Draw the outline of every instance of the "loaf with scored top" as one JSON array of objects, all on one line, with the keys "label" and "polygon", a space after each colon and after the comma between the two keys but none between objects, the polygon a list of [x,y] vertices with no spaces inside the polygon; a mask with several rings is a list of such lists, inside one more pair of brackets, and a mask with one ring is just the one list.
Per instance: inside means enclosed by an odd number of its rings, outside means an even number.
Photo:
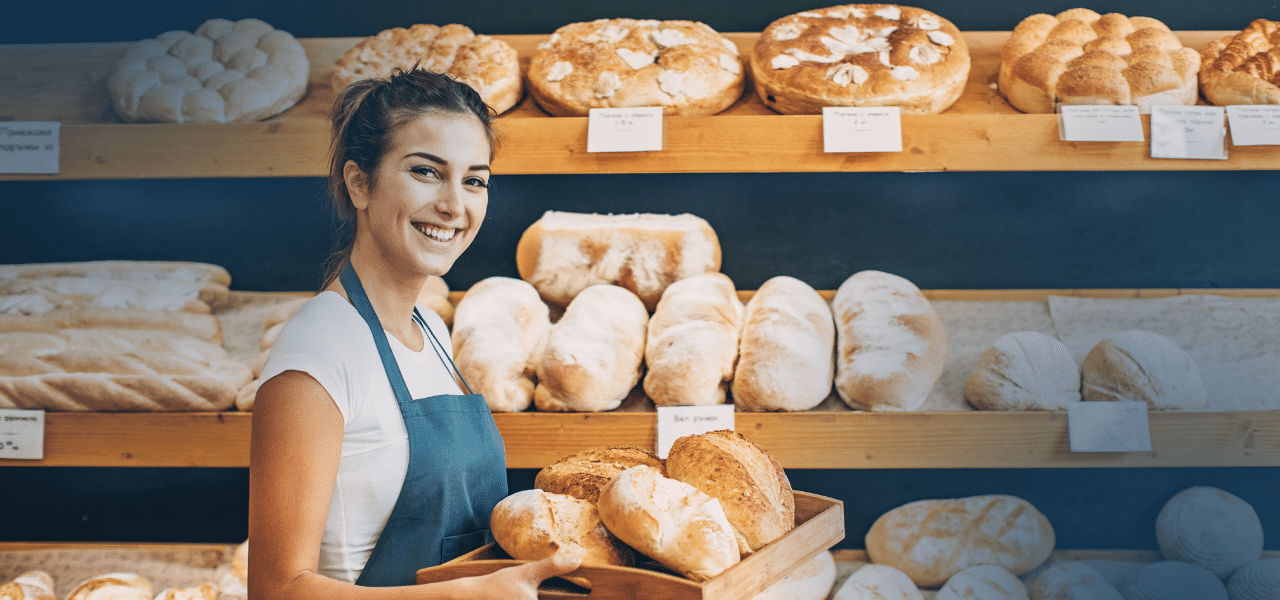
[{"label": "loaf with scored top", "polygon": [[800,411],[812,409],[830,395],[835,368],[834,346],[836,333],[831,309],[813,288],[800,280],[786,276],[776,276],[765,282],[746,305],[737,366],[730,386],[736,409],[746,411]]},{"label": "loaf with scored top", "polygon": [[614,285],[595,285],[584,290],[574,298],[562,317],[552,328],[537,368],[538,383],[534,393],[534,402],[540,411],[605,411],[617,408],[640,379],[648,319],[648,314],[640,300],[628,290]]},{"label": "loaf with scored top", "polygon": [[724,404],[728,383],[733,377],[738,355],[738,346],[744,306],[737,296],[733,282],[722,273],[705,273],[679,280],[667,287],[649,324],[645,354],[647,372],[644,379],[644,390],[657,406],[678,406]]},{"label": "loaf with scored top", "polygon": [[645,465],[655,469],[662,475],[667,476],[664,462],[652,450],[634,446],[613,446],[587,449],[563,458],[539,471],[535,478],[534,487],[549,492],[567,495],[594,503],[598,501],[601,489],[619,473],[634,466]]}]

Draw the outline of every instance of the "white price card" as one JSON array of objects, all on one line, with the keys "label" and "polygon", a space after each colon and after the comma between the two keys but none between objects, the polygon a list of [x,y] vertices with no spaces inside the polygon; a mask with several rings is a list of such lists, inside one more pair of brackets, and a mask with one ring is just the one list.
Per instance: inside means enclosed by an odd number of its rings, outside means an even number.
[{"label": "white price card", "polygon": [[1224,108],[1216,106],[1172,106],[1158,105],[1151,108],[1151,158],[1226,160],[1227,156],[1225,144]]},{"label": "white price card", "polygon": [[823,107],[823,137],[825,153],[878,152],[899,152],[903,150],[902,141],[900,107]]},{"label": "white price card", "polygon": [[1136,106],[1092,105],[1059,105],[1059,113],[1060,139],[1064,141],[1108,142],[1145,142],[1139,110]]},{"label": "white price card", "polygon": [[1141,401],[1095,401],[1071,403],[1068,407],[1068,424],[1071,452],[1151,452],[1151,443],[1147,404]]},{"label": "white price card", "polygon": [[45,420],[44,410],[20,410],[0,409],[0,459],[43,459]]},{"label": "white price card", "polygon": [[1280,105],[1234,105],[1225,107],[1231,131],[1233,145],[1238,146],[1267,145],[1280,145]]},{"label": "white price card", "polygon": [[59,150],[60,122],[0,122],[0,174],[57,174],[59,170]]},{"label": "white price card", "polygon": [[660,458],[665,459],[675,440],[683,436],[700,434],[723,429],[734,429],[735,414],[733,404],[720,404],[707,406],[657,406],[657,443],[656,452]]},{"label": "white price card", "polygon": [[663,116],[661,107],[637,107],[631,108],[589,109],[587,152],[610,152],[662,151],[663,146]]}]

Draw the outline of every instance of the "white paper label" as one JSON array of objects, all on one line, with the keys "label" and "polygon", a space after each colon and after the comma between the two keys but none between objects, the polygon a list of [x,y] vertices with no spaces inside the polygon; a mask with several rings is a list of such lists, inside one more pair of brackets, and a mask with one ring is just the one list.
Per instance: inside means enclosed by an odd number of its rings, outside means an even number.
[{"label": "white paper label", "polygon": [[0,413],[0,459],[43,459],[45,414],[43,410],[18,410],[2,409]]},{"label": "white paper label", "polygon": [[603,109],[589,109],[587,152],[616,152],[661,151],[663,144],[663,116],[661,107],[639,107],[635,108]]},{"label": "white paper label", "polygon": [[1233,145],[1238,146],[1265,145],[1280,145],[1280,106],[1274,105],[1235,105],[1225,107],[1230,126]]},{"label": "white paper label", "polygon": [[0,174],[57,174],[59,170],[59,148],[60,122],[0,122]]},{"label": "white paper label", "polygon": [[734,429],[735,414],[733,404],[720,404],[707,406],[657,406],[657,443],[656,452],[660,458],[665,459],[675,440],[683,436],[700,434],[723,429]]},{"label": "white paper label", "polygon": [[881,107],[869,108],[847,107],[823,107],[823,130],[824,152],[829,153],[864,152],[899,152],[903,151],[900,112],[900,107]]},{"label": "white paper label", "polygon": [[1090,105],[1060,105],[1059,109],[1060,113],[1060,138],[1064,141],[1124,142],[1128,141],[1143,142],[1144,138],[1139,111],[1136,106]]},{"label": "white paper label", "polygon": [[1151,116],[1151,158],[1192,159],[1226,159],[1224,113],[1223,107],[1213,106],[1153,106]]},{"label": "white paper label", "polygon": [[1071,403],[1068,407],[1068,422],[1071,452],[1151,452],[1151,442],[1146,402],[1136,401],[1096,401]]}]

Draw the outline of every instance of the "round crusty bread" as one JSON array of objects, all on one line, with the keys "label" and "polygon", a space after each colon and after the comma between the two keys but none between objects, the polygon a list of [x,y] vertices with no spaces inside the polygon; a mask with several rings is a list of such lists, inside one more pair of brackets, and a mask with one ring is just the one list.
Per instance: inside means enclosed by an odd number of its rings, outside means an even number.
[{"label": "round crusty bread", "polygon": [[397,70],[409,70],[415,66],[428,71],[446,73],[476,90],[484,101],[498,114],[505,112],[519,101],[523,93],[517,52],[507,42],[484,35],[477,35],[468,27],[458,24],[439,26],[428,24],[416,24],[407,29],[399,27],[385,30],[359,42],[335,62],[330,84],[335,92],[356,81],[373,78],[387,78]]},{"label": "round crusty bread", "polygon": [[793,492],[785,471],[772,456],[739,433],[731,430],[719,430],[703,434],[686,436],[677,439],[670,448],[666,462],[668,477],[689,484],[719,501],[736,537],[740,553],[745,556],[760,549],[793,529],[796,523]]},{"label": "round crusty bread", "polygon": [[17,576],[13,581],[0,585],[0,599],[9,600],[56,600],[53,578],[46,572],[37,570],[23,573]]},{"label": "round crusty bread", "polygon": [[1031,600],[1075,600],[1079,599],[1100,600],[1124,600],[1117,589],[1109,584],[1102,574],[1092,567],[1081,562],[1059,562],[1048,567],[1038,575],[1032,584],[1030,591]]},{"label": "round crusty bread", "polygon": [[980,357],[965,384],[965,397],[975,408],[989,410],[1064,410],[1072,403],[1080,401],[1080,370],[1068,348],[1056,338],[1034,331],[1021,331],[1007,334],[999,338]]},{"label": "round crusty bread", "polygon": [[1273,600],[1280,597],[1280,558],[1270,558],[1254,561],[1243,566],[1233,574],[1228,582],[1227,587],[1231,600]]},{"label": "round crusty bread", "polygon": [[998,85],[1000,91],[1014,108],[1029,113],[1054,113],[1058,104],[1094,104],[1137,105],[1141,113],[1149,113],[1152,105],[1196,104],[1198,74],[1200,66],[1199,52],[1183,47],[1178,38],[1160,21],[1147,17],[1129,17],[1116,13],[1101,15],[1086,8],[1075,8],[1055,15],[1038,14],[1027,17],[1014,30],[1002,48]]},{"label": "round crusty bread", "polygon": [[1121,596],[1126,600],[1228,600],[1227,591],[1222,582],[1209,571],[1200,566],[1178,561],[1164,561],[1144,565],[1136,570],[1125,582],[1120,589]]},{"label": "round crusty bread", "polygon": [[946,335],[941,321],[929,302],[915,285],[902,277],[878,271],[862,271],[851,276],[840,286],[832,302],[837,334],[835,388],[847,405],[857,410],[884,411],[915,411],[922,406],[944,367],[946,351]]},{"label": "round crusty bread", "polygon": [[[216,584],[212,582],[206,582],[196,586],[168,588],[162,591],[155,596],[154,600],[223,600]],[[95,600],[93,597],[86,600]]]},{"label": "round crusty bread", "polygon": [[786,276],[776,276],[765,282],[746,305],[737,367],[730,387],[737,410],[756,411],[804,411],[815,407],[830,395],[835,368],[835,323],[829,306],[812,287],[800,280]]},{"label": "round crusty bread", "polygon": [[1207,395],[1199,369],[1194,360],[1173,341],[1159,334],[1141,330],[1126,330],[1115,334],[1099,342],[1086,356],[1082,363],[1082,396],[1085,401],[1145,401],[1153,410],[1203,408],[1208,405]]},{"label": "round crusty bread", "polygon": [[655,469],[642,465],[625,470],[602,489],[597,509],[608,530],[629,546],[694,581],[707,581],[740,561],[740,557],[733,531],[718,501],[688,484],[664,477]]},{"label": "round crusty bread", "polygon": [[1258,19],[1240,32],[1209,43],[1203,51],[1199,77],[1201,90],[1205,98],[1217,106],[1280,104],[1280,22]]},{"label": "round crusty bread", "polygon": [[1198,486],[1186,489],[1171,498],[1162,508],[1156,520],[1156,537],[1162,553],[1167,560],[1178,560],[1202,566],[1219,578],[1226,578],[1243,565],[1261,558],[1263,547],[1263,529],[1259,518],[1251,505],[1237,496],[1213,487]]},{"label": "round crusty bread", "polygon": [[835,561],[830,551],[823,551],[809,561],[796,568],[782,579],[751,599],[752,600],[825,600],[831,592],[837,573]]},{"label": "round crusty bread", "polygon": [[537,367],[551,328],[548,308],[531,285],[522,280],[505,277],[491,277],[478,282],[468,290],[458,305],[451,334],[456,366],[474,393],[482,394],[493,412],[521,412],[533,403]]},{"label": "round crusty bread", "polygon": [[559,321],[552,327],[537,367],[538,384],[534,392],[534,403],[540,411],[606,411],[616,409],[640,379],[648,318],[648,313],[639,299],[627,289],[611,285],[595,285],[584,290],[574,298]]},{"label": "round crusty bread", "polygon": [[649,323],[645,354],[646,372],[643,385],[647,396],[658,406],[706,405],[723,404],[726,398],[725,391],[734,374],[744,307],[738,297],[732,280],[722,273],[715,272],[695,275],[675,282],[666,288]]},{"label": "round crusty bread", "polygon": [[[600,566],[633,566],[635,561],[634,551],[623,544],[606,529],[594,504],[574,497],[535,489],[518,492],[505,498],[495,506],[491,515],[490,528],[498,545],[514,558],[521,560],[539,560],[553,556],[559,552],[581,557],[583,565]],[[569,576],[568,580],[590,588],[589,580]]]},{"label": "round crusty bread", "polygon": [[989,565],[975,565],[966,568],[952,576],[938,592],[935,600],[1029,600],[1027,589],[1022,582],[1005,568]]},{"label": "round crusty bread", "polygon": [[701,22],[621,19],[602,19],[566,25],[556,30],[531,58],[527,74],[530,94],[544,110],[555,116],[586,116],[591,108],[659,106],[665,115],[701,116],[715,114],[729,107],[742,95],[744,78],[743,67],[735,44]]},{"label": "round crusty bread", "polygon": [[309,75],[309,62],[304,50],[293,36],[256,19],[244,19],[234,22],[224,19],[210,19],[193,32],[171,31],[136,43],[115,66],[107,84],[116,112],[126,121],[198,123],[253,122],[279,114],[293,105],[306,94]]},{"label": "round crusty bread", "polygon": [[911,578],[898,569],[887,565],[865,564],[852,573],[835,593],[831,600],[923,600],[923,596]]},{"label": "round crusty bread", "polygon": [[67,595],[65,600],[153,600],[151,584],[145,579],[135,574],[118,572],[96,576],[88,579],[79,584]]},{"label": "round crusty bread", "polygon": [[825,106],[898,106],[905,114],[933,114],[949,108],[961,95],[969,75],[970,57],[962,34],[951,22],[925,9],[887,4],[850,4],[802,12],[776,20],[762,32],[752,53],[751,64],[757,93],[765,105],[783,114],[819,114]]},{"label": "round crusty bread", "polygon": [[534,487],[548,492],[567,495],[594,503],[598,501],[601,489],[619,473],[634,466],[645,465],[657,470],[662,476],[666,476],[665,464],[653,451],[635,446],[615,446],[588,449],[563,458],[539,471],[535,478]]}]

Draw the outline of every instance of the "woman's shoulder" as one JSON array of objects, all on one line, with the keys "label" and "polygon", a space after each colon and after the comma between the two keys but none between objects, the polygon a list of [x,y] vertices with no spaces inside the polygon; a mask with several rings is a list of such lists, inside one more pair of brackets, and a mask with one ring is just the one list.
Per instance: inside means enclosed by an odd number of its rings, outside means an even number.
[{"label": "woman's shoulder", "polygon": [[325,291],[308,300],[283,327],[274,345],[281,346],[321,349],[335,348],[348,349],[356,345],[372,345],[373,341],[367,325],[352,305],[337,292]]}]

